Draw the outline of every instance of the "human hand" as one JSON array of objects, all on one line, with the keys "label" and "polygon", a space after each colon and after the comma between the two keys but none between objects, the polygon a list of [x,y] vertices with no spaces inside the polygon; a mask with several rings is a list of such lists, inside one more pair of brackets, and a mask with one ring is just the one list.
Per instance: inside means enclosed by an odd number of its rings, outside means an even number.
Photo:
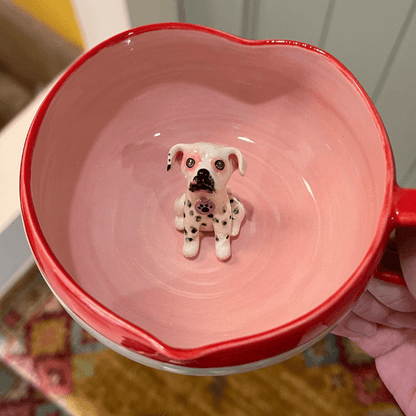
[{"label": "human hand", "polygon": [[373,278],[365,291],[353,309],[347,316],[332,332],[337,335],[348,337],[369,355],[375,357],[376,368],[385,385],[393,395],[406,416],[416,416],[416,229],[400,228],[396,230],[396,243],[398,248],[401,266],[407,287],[399,286]]}]

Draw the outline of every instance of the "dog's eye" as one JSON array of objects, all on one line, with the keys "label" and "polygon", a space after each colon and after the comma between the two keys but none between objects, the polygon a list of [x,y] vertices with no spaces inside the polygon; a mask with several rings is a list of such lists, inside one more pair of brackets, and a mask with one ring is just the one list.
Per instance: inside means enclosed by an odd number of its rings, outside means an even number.
[{"label": "dog's eye", "polygon": [[195,164],[195,160],[191,158],[188,158],[186,162],[186,166],[189,168],[192,168]]},{"label": "dog's eye", "polygon": [[225,164],[223,160],[217,160],[215,163],[215,167],[219,170],[223,170],[225,166]]}]

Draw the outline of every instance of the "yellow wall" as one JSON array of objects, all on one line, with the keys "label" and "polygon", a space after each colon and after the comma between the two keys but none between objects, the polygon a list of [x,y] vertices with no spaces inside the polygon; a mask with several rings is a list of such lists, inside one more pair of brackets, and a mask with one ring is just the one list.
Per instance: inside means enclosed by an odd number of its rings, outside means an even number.
[{"label": "yellow wall", "polygon": [[31,14],[38,20],[48,26],[67,40],[80,48],[83,48],[83,43],[81,33],[77,25],[75,16],[71,4],[71,0],[11,0],[17,5]]}]

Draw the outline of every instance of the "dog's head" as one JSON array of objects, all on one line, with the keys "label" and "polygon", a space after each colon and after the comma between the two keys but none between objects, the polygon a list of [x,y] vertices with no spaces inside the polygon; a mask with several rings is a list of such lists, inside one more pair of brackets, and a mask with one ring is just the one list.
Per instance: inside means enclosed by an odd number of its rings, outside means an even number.
[{"label": "dog's head", "polygon": [[194,192],[201,192],[214,193],[220,189],[225,189],[227,183],[233,172],[238,169],[243,177],[247,168],[247,163],[240,151],[236,148],[217,145],[202,142],[191,144],[178,144],[172,147],[169,153],[167,169],[169,171],[173,169],[176,163],[180,164],[182,172],[187,182],[189,191]]}]

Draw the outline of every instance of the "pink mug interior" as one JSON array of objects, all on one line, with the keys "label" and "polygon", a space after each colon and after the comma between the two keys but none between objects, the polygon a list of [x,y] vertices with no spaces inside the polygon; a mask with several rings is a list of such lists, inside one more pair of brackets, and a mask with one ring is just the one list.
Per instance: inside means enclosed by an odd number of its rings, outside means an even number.
[{"label": "pink mug interior", "polygon": [[[306,45],[287,42],[247,45],[201,31],[179,30],[152,31],[130,36],[99,49],[87,60],[77,63],[48,104],[41,111],[39,129],[29,137],[33,144],[30,189],[35,216],[48,246],[64,270],[98,304],[171,347],[190,349],[250,336],[277,328],[294,321],[328,301],[349,279],[366,257],[375,239],[383,207],[391,161],[384,130],[361,90],[340,64]],[[231,241],[232,258],[223,263],[215,257],[213,234],[203,238],[199,255],[193,261],[181,255],[183,234],[175,230],[173,204],[186,185],[179,169],[166,173],[166,154],[175,143],[207,141],[240,148],[249,166],[245,177],[234,174],[229,183],[231,190],[245,204],[247,215],[239,236]]]}]

